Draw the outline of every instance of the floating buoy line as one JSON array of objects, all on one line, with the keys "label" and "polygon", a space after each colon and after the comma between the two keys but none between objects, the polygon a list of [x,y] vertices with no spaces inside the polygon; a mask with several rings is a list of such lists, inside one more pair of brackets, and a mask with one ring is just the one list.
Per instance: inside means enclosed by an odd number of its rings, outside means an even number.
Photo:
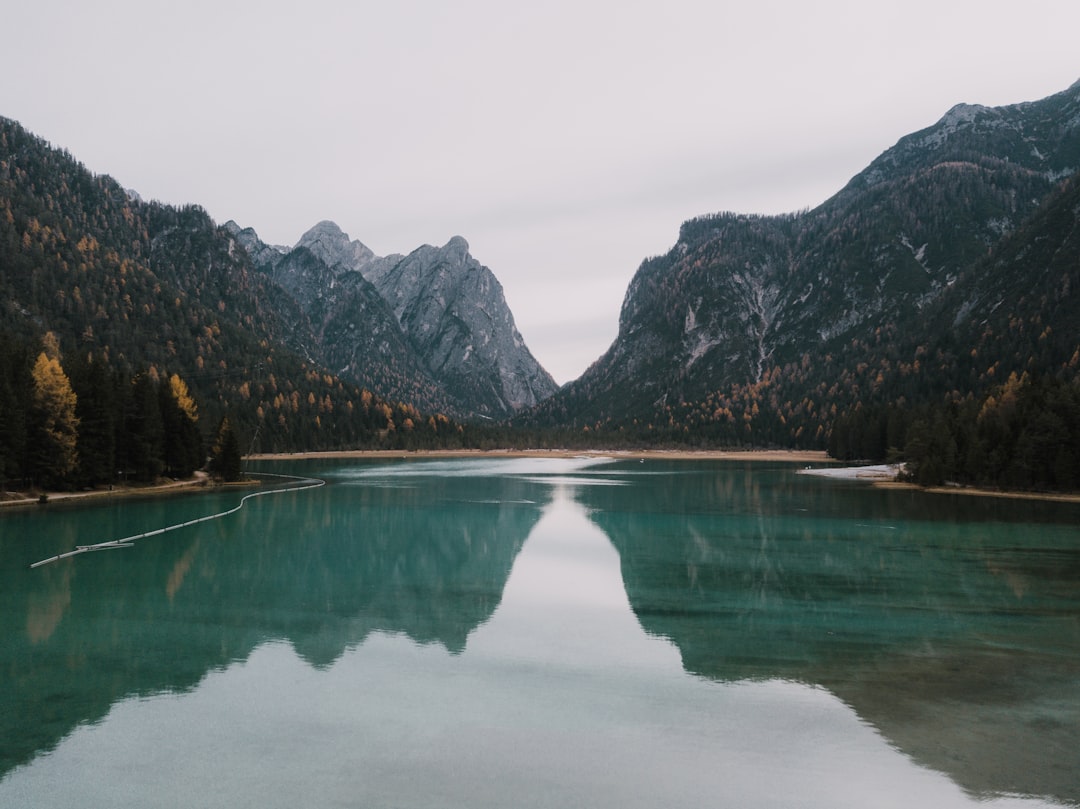
[{"label": "floating buoy line", "polygon": [[288,487],[263,490],[245,495],[235,507],[222,512],[204,516],[184,522],[122,538],[89,545],[77,545],[74,550],[43,559],[30,565],[32,569],[83,553],[133,547],[135,541],[231,515],[241,510],[248,501],[258,497],[308,490],[326,485],[326,481],[318,478],[298,478],[291,476],[266,473],[247,473],[264,477],[282,478],[299,481],[297,485]]}]

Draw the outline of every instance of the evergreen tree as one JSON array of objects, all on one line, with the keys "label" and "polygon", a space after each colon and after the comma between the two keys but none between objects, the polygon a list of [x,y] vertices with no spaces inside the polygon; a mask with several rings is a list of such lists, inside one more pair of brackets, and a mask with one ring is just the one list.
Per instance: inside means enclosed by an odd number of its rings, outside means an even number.
[{"label": "evergreen tree", "polygon": [[159,400],[164,433],[163,460],[165,472],[174,478],[188,478],[202,465],[202,439],[199,431],[197,407],[184,381],[174,373],[167,383],[160,386]]},{"label": "evergreen tree", "polygon": [[161,475],[164,469],[164,451],[165,433],[159,401],[157,386],[149,374],[140,374],[127,386],[123,411],[123,426],[118,454],[122,459],[125,473],[137,481],[151,482]]},{"label": "evergreen tree", "polygon": [[115,378],[100,358],[87,358],[72,365],[71,380],[77,395],[76,413],[79,419],[78,450],[79,465],[76,475],[80,483],[87,485],[111,482],[117,472],[116,451],[117,394]]},{"label": "evergreen tree", "polygon": [[0,346],[0,490],[4,487],[8,479],[22,477],[26,474],[25,463],[27,440],[27,415],[29,408],[28,396],[31,389],[29,353],[23,345],[17,345],[4,341]]},{"label": "evergreen tree", "polygon": [[227,482],[234,482],[240,480],[242,472],[242,457],[239,439],[228,418],[227,416],[221,422],[211,456],[211,470]]}]

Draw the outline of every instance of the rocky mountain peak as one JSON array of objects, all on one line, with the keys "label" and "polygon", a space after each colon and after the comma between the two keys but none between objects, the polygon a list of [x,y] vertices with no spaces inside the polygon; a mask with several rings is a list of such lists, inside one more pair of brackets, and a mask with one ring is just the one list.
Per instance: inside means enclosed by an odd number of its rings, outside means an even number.
[{"label": "rocky mountain peak", "polygon": [[988,111],[988,108],[977,104],[960,103],[952,107],[939,121],[937,126],[955,130],[963,125],[973,123],[980,114]]},{"label": "rocky mountain peak", "polygon": [[309,229],[296,244],[295,248],[305,248],[338,274],[349,271],[361,271],[364,266],[376,258],[374,252],[358,240],[353,240],[335,223],[325,219]]},{"label": "rocky mountain peak", "polygon": [[470,247],[466,239],[460,236],[453,236],[442,249],[446,256],[458,263],[463,263],[469,256]]},{"label": "rocky mountain peak", "polygon": [[237,243],[247,251],[257,265],[270,265],[276,262],[283,255],[288,252],[288,248],[263,243],[254,228],[250,227],[243,228],[233,220],[229,220],[223,227]]},{"label": "rocky mountain peak", "polygon": [[476,403],[476,412],[500,419],[553,395],[558,385],[532,356],[518,331],[499,282],[491,271],[470,255],[468,241],[457,235],[442,247],[422,246],[386,270],[368,276],[390,306],[407,336],[423,357],[427,367],[458,398]]},{"label": "rocky mountain peak", "polygon": [[297,302],[311,323],[318,346],[308,353],[320,354],[326,362],[377,393],[462,417],[504,418],[553,394],[558,385],[532,356],[516,328],[500,284],[491,271],[470,255],[468,241],[456,235],[440,248],[425,244],[408,255],[377,256],[361,242],[352,239],[335,223],[326,219],[309,229],[293,248],[273,248],[262,243],[253,229],[226,224],[231,237],[251,255],[257,265]]}]

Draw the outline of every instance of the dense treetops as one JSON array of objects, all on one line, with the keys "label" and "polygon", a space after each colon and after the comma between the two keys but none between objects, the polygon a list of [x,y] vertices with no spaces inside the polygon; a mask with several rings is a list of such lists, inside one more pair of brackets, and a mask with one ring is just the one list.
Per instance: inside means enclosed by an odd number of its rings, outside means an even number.
[{"label": "dense treetops", "polygon": [[[207,465],[228,480],[239,477],[239,457],[250,450],[291,450],[297,447],[338,448],[460,448],[470,439],[463,428],[441,415],[425,416],[407,404],[390,404],[365,391],[353,391],[326,374],[303,374],[299,383],[279,386],[272,378],[224,386],[224,376],[213,381],[227,397],[235,392],[239,400],[223,402],[229,414],[207,424],[199,403],[185,379],[176,373],[167,376],[153,367],[133,373],[118,368],[101,355],[85,354],[66,361],[59,353],[54,335],[47,333],[40,347],[13,337],[0,342],[0,483],[56,489],[154,481],[163,476],[182,480]],[[298,435],[298,444],[287,442]]]},{"label": "dense treetops", "polygon": [[252,269],[247,255],[195,205],[178,208],[135,200],[108,177],[93,176],[67,154],[53,149],[10,120],[0,119],[0,458],[6,479],[49,485],[94,485],[125,477],[150,479],[159,474],[181,475],[205,463],[192,435],[178,436],[189,422],[207,445],[226,415],[246,451],[461,445],[459,426],[436,414],[422,414],[407,403],[388,402],[301,357],[302,344],[291,343],[303,317],[281,289]]}]

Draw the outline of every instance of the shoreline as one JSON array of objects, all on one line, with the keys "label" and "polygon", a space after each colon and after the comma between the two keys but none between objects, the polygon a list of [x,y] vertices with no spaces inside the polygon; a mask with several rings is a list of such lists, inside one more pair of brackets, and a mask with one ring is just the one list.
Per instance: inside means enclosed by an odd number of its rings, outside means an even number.
[{"label": "shoreline", "polygon": [[[776,462],[806,464],[831,464],[825,467],[799,469],[799,473],[839,480],[867,483],[875,488],[943,494],[1031,500],[1080,504],[1080,493],[1025,492],[955,486],[923,487],[898,480],[892,468],[888,471],[882,466],[841,467],[823,451],[795,450],[641,450],[497,449],[493,450],[353,450],[309,451],[286,453],[255,453],[244,457],[244,461],[278,461],[332,459],[429,459],[508,458],[609,458],[613,460],[647,460]],[[42,492],[46,499],[41,502],[39,494],[0,499],[0,513],[9,510],[58,504],[79,504],[91,500],[114,499],[207,491],[232,486],[249,486],[253,481],[244,481],[234,484],[214,483],[206,472],[198,471],[191,479],[144,486],[128,486],[77,492]]]},{"label": "shoreline", "polygon": [[903,467],[899,464],[878,464],[871,465],[798,470],[798,474],[841,480],[869,483],[875,488],[890,490],[902,490],[941,494],[1047,501],[1051,502],[1080,503],[1080,493],[1030,492],[980,488],[971,486],[949,485],[926,487],[897,479]]},{"label": "shoreline", "polygon": [[[367,450],[311,451],[288,453],[257,453],[244,456],[243,461],[275,461],[329,459],[365,459],[510,458],[555,458],[590,457],[619,459],[730,460],[814,463],[829,462],[826,453],[819,451],[767,450],[647,450],[621,451],[550,449],[530,450]],[[198,471],[192,479],[140,486],[117,486],[111,489],[97,489],[90,491],[64,492],[46,491],[33,495],[24,495],[0,499],[0,511],[60,504],[76,504],[112,498],[150,496],[251,485],[252,481],[243,481],[233,484],[215,483],[206,472]],[[17,491],[4,493],[8,495],[18,495]]]},{"label": "shoreline", "polygon": [[872,483],[874,488],[899,490],[910,490],[935,494],[958,495],[1010,499],[1019,499],[1080,504],[1080,493],[1031,492],[1027,491],[1014,491],[963,486],[958,485],[948,486],[921,487],[917,484],[894,480],[877,480]]},{"label": "shoreline", "polygon": [[692,460],[735,460],[804,463],[823,463],[831,461],[824,451],[770,450],[601,450],[533,449],[517,450],[503,449],[499,450],[340,450],[286,453],[255,453],[244,457],[245,461],[272,461],[326,459],[355,459],[452,458],[567,458],[584,457],[621,459]]},{"label": "shoreline", "polygon": [[64,492],[44,491],[38,494],[10,497],[6,495],[18,495],[18,492],[4,492],[5,497],[0,500],[0,513],[4,510],[72,503],[80,504],[90,500],[118,499],[143,496],[158,496],[165,494],[217,489],[221,484],[215,484],[205,472],[197,471],[192,478],[140,486],[115,486],[110,489],[96,489],[89,491]]}]

